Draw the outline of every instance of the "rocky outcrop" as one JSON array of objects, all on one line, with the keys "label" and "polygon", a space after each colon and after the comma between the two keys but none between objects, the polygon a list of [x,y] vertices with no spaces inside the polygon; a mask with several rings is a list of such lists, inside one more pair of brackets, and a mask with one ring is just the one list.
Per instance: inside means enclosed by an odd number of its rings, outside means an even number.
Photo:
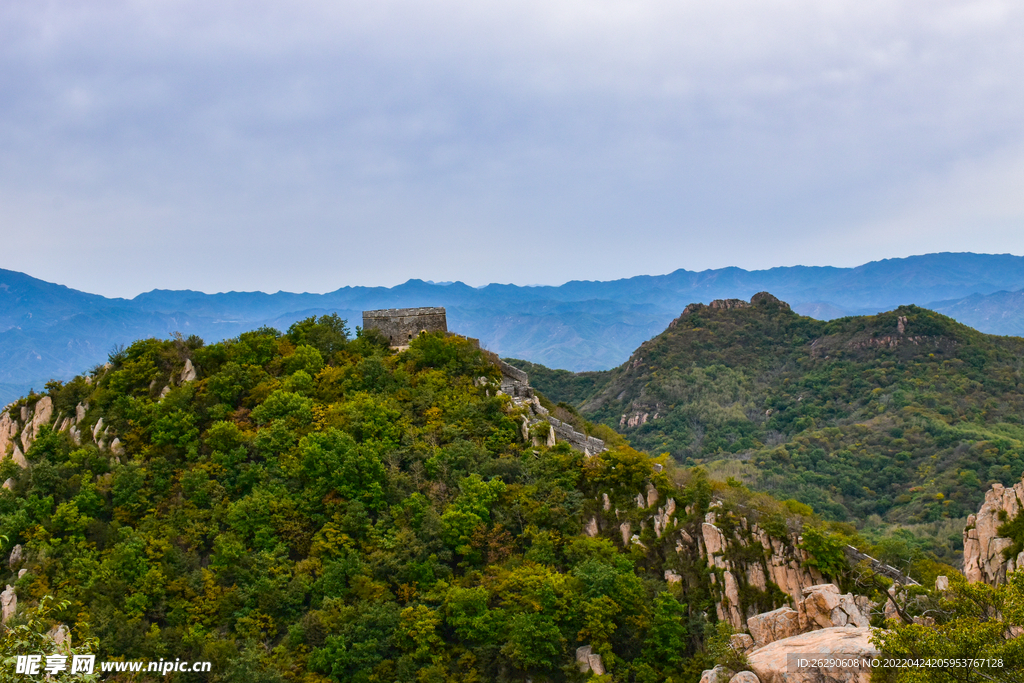
[{"label": "rocky outcrop", "polygon": [[871,668],[854,666],[815,670],[811,668],[794,670],[793,654],[806,658],[870,658],[878,654],[869,641],[870,633],[869,619],[873,605],[867,597],[842,594],[834,584],[820,584],[804,588],[804,598],[797,603],[797,609],[785,607],[749,617],[747,623],[750,634],[734,634],[729,642],[735,651],[746,653],[751,670],[758,678],[741,680],[769,683],[834,683],[838,681],[853,683],[868,683]]},{"label": "rocky outcrop", "polygon": [[6,624],[15,613],[17,608],[17,597],[14,589],[11,585],[7,585],[5,590],[0,594],[0,623]]},{"label": "rocky outcrop", "polygon": [[[755,588],[760,591],[767,591],[771,582],[791,599],[793,605],[804,599],[804,588],[823,583],[823,577],[817,570],[806,565],[808,554],[799,547],[801,539],[795,532],[784,539],[774,538],[756,524],[748,524],[746,518],[733,525],[734,532],[728,537],[717,524],[719,511],[712,510],[706,515],[697,540],[698,550],[711,570],[723,578],[719,587],[720,597],[716,604],[719,620],[728,621],[737,631],[746,627],[746,619],[754,615],[753,609],[739,603],[741,583]],[[735,561],[728,558],[728,550],[733,544],[747,548],[759,546],[761,558],[757,560]],[[746,558],[750,553],[738,553]]]},{"label": "rocky outcrop", "polygon": [[733,634],[730,638],[730,645],[735,651],[745,653],[751,650],[755,647],[755,642],[749,634],[741,633],[737,634]]},{"label": "rocky outcrop", "polygon": [[31,423],[25,427],[25,432],[30,433],[29,443],[35,440],[39,435],[42,426],[49,424],[53,416],[53,404],[52,400],[49,396],[45,396],[38,400],[34,408],[34,414]]},{"label": "rocky outcrop", "polygon": [[754,647],[761,648],[772,642],[794,636],[801,632],[799,612],[786,606],[773,611],[753,616],[747,620],[747,625]]},{"label": "rocky outcrop", "polygon": [[601,655],[593,653],[591,645],[585,645],[576,649],[576,658],[577,664],[581,673],[591,673],[596,676],[600,676],[606,673]]},{"label": "rocky outcrop", "polygon": [[865,627],[869,626],[872,603],[867,597],[848,594],[840,594],[839,589],[833,584],[823,584],[805,588],[805,599],[800,602],[798,610],[801,631],[819,628],[840,627],[850,625],[858,627]]},{"label": "rocky outcrop", "polygon": [[24,455],[17,444],[15,444],[13,449],[12,456],[12,460],[17,464],[23,469],[25,469],[28,467],[28,463]]},{"label": "rocky outcrop", "polygon": [[762,683],[869,683],[872,669],[866,666],[834,667],[827,669],[816,669],[809,667],[802,670],[791,671],[789,660],[793,654],[809,659],[820,658],[824,659],[857,660],[878,657],[880,653],[870,641],[871,629],[867,627],[832,627],[802,634],[774,642],[749,654],[748,661],[751,669]]},{"label": "rocky outcrop", "polygon": [[869,627],[873,604],[868,597],[842,594],[834,584],[820,584],[804,588],[804,598],[796,603],[796,609],[784,607],[747,618],[747,628],[756,648],[761,648],[773,642],[814,630],[838,627]]},{"label": "rocky outcrop", "polygon": [[984,502],[977,514],[970,515],[963,533],[964,543],[964,574],[968,581],[996,585],[1005,583],[1007,574],[1024,565],[1024,551],[1011,558],[1004,557],[1004,551],[1014,545],[1011,539],[999,536],[998,527],[1019,515],[1024,507],[1024,479],[1010,488],[997,483],[986,493]]},{"label": "rocky outcrop", "polygon": [[179,378],[179,383],[183,383],[195,380],[197,375],[196,371],[190,359],[186,359],[184,367]]},{"label": "rocky outcrop", "polygon": [[729,683],[760,683],[760,681],[754,673],[749,671],[745,671],[735,674],[733,677],[729,679]]},{"label": "rocky outcrop", "polygon": [[723,666],[719,665],[709,670],[704,670],[700,679],[700,683],[726,683],[731,681],[731,676],[729,671]]},{"label": "rocky outcrop", "polygon": [[9,451],[15,439],[18,429],[18,421],[10,416],[9,411],[5,410],[0,416],[0,461],[7,457]]}]

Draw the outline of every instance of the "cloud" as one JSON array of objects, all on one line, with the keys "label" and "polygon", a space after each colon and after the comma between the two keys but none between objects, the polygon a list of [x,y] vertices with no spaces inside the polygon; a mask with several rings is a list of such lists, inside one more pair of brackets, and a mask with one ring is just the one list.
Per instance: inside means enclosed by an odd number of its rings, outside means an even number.
[{"label": "cloud", "polygon": [[[0,8],[0,207],[8,247],[1,265],[98,292],[128,295],[153,287],[327,290],[346,284],[392,284],[414,276],[438,280],[549,282],[733,265],[764,267],[800,262],[850,265],[874,258],[950,248],[1024,252],[1016,153],[1024,140],[1024,10],[1018,3],[941,1],[493,2],[384,0],[380,2],[128,2],[95,4],[11,2]],[[969,187],[986,187],[984,203]],[[97,268],[117,254],[117,267]],[[989,206],[1005,207],[991,221]]]}]

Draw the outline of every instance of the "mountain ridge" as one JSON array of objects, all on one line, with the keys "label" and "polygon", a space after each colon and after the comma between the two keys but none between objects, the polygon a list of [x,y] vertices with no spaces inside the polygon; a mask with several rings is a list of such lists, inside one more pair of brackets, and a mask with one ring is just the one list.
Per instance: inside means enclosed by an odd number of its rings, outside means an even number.
[{"label": "mountain ridge", "polygon": [[106,361],[106,353],[139,337],[195,334],[209,340],[229,338],[246,330],[266,325],[284,328],[302,317],[336,312],[355,326],[366,309],[435,305],[446,306],[452,328],[478,338],[494,352],[576,371],[609,369],[619,365],[641,342],[657,334],[687,303],[722,298],[747,298],[759,291],[771,291],[792,304],[795,311],[826,319],[877,312],[910,302],[931,307],[987,332],[1006,334],[1024,333],[1024,256],[944,253],[878,261],[851,268],[824,266],[783,266],[754,271],[733,267],[695,271],[680,269],[664,275],[641,275],[609,281],[573,280],[558,286],[522,286],[494,283],[478,288],[461,283],[433,284],[414,278],[392,288],[347,286],[325,293],[204,292],[156,289],[129,298],[108,298],[46,282],[15,271],[0,270],[0,386],[0,404],[52,379],[67,379],[82,368]]},{"label": "mountain ridge", "polygon": [[1012,485],[1024,470],[1023,377],[1019,360],[1024,354],[1024,338],[985,335],[946,316],[913,305],[880,314],[821,321],[802,316],[771,295],[758,294],[749,303],[733,299],[689,306],[662,333],[639,346],[625,363],[609,371],[574,374],[505,359],[530,373],[531,384],[553,401],[571,404],[587,419],[616,428],[636,447],[652,453],[668,453],[681,464],[706,466],[716,478],[735,477],[751,487],[782,498],[791,497],[836,520],[857,520],[870,526],[951,523],[976,510],[987,485]]}]

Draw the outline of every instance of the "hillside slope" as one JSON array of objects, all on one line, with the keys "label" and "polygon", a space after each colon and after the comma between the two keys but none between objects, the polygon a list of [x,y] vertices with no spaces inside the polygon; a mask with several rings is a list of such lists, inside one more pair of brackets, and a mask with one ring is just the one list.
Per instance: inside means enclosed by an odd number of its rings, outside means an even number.
[{"label": "hillside slope", "polygon": [[70,626],[77,645],[95,638],[97,660],[178,658],[213,663],[210,675],[173,674],[174,681],[454,681],[580,682],[577,648],[587,648],[617,680],[692,681],[713,664],[728,635],[715,621],[742,626],[751,615],[803,599],[802,590],[829,577],[844,578],[845,564],[837,540],[801,507],[710,481],[702,471],[682,471],[621,444],[592,456],[546,440],[551,427],[523,425],[524,407],[497,393],[502,373],[477,346],[458,336],[423,335],[397,356],[372,332],[350,340],[337,317],[296,323],[286,334],[264,329],[206,346],[198,338],[138,341],[89,373],[17,401],[0,415],[0,575],[14,624],[23,624],[45,595],[59,599],[53,618]]},{"label": "hillside slope", "polygon": [[1024,404],[1022,368],[1024,338],[987,336],[934,312],[909,305],[880,315],[820,321],[798,315],[772,295],[759,294],[750,301],[728,300],[689,306],[663,333],[641,345],[624,365],[605,373],[588,373],[581,378],[533,371],[534,383],[553,399],[574,401],[584,415],[622,431],[636,447],[655,453],[668,451],[681,464],[706,463],[719,473],[735,475],[756,488],[799,500],[834,519],[867,520],[876,514],[886,521],[910,524],[964,517],[980,505],[985,488],[992,483],[1013,484],[1024,470]]}]

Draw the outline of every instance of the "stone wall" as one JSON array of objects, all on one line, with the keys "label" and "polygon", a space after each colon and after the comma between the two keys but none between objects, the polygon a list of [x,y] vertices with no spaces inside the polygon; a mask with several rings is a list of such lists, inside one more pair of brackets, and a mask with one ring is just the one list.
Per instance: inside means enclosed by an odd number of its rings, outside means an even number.
[{"label": "stone wall", "polygon": [[515,398],[532,398],[533,393],[529,385],[527,373],[506,363],[498,358],[494,354],[494,360],[501,370],[502,374],[501,391],[506,394]]},{"label": "stone wall", "polygon": [[388,309],[363,311],[363,329],[376,329],[388,337],[392,346],[407,346],[410,341],[422,332],[447,332],[446,310],[442,307],[426,307],[422,308]]},{"label": "stone wall", "polygon": [[595,437],[592,437],[577,431],[570,425],[549,415],[545,418],[551,425],[557,439],[568,442],[573,448],[589,455],[593,455],[606,450],[604,441]]}]

